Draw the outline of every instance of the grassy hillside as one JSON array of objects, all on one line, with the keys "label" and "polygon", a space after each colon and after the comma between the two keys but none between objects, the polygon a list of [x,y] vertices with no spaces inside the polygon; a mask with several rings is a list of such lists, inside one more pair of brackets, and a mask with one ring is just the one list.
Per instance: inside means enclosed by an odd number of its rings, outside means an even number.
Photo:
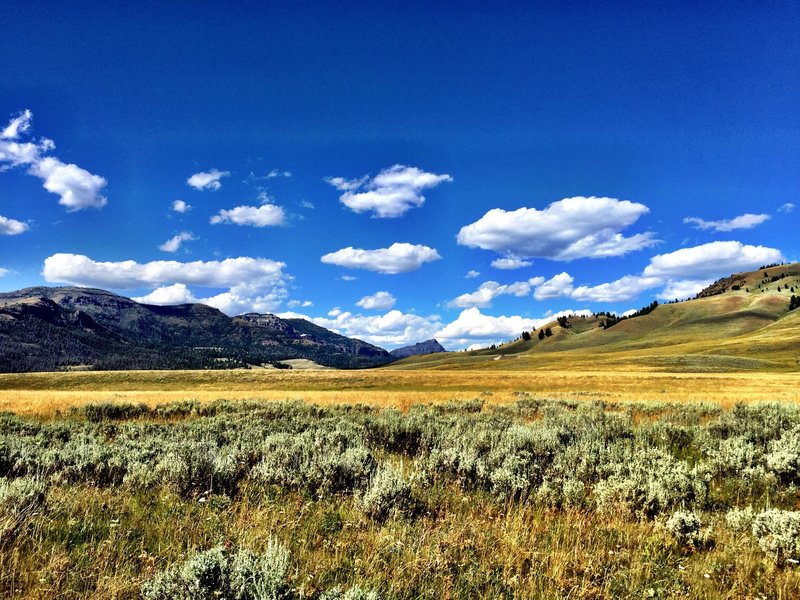
[{"label": "grassy hillside", "polygon": [[788,311],[792,294],[800,295],[800,264],[795,263],[752,272],[735,274],[710,286],[694,300],[660,305],[651,313],[622,321],[605,330],[601,325],[606,320],[603,316],[570,319],[570,328],[564,328],[554,321],[547,325],[554,335],[541,340],[535,335],[528,342],[521,339],[491,349],[408,358],[391,366],[396,369],[431,368],[470,368],[505,369],[512,360],[514,369],[561,368],[620,368],[710,372],[744,370],[789,371],[800,370],[800,311]]}]

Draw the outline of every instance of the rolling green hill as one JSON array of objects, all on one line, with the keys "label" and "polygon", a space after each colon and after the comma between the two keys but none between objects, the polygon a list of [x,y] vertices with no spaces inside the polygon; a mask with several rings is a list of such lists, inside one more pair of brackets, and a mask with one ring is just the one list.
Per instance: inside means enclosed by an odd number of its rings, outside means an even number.
[{"label": "rolling green hill", "polygon": [[574,368],[578,369],[619,368],[690,371],[775,370],[800,370],[800,309],[789,310],[791,295],[800,296],[800,262],[730,276],[720,280],[699,293],[697,299],[660,305],[648,314],[619,321],[608,329],[602,326],[609,318],[602,316],[569,318],[569,327],[562,327],[555,321],[543,327],[551,329],[552,336],[539,340],[535,332],[529,340],[518,339],[491,349],[412,357],[393,364],[390,368],[482,368],[499,369]]}]

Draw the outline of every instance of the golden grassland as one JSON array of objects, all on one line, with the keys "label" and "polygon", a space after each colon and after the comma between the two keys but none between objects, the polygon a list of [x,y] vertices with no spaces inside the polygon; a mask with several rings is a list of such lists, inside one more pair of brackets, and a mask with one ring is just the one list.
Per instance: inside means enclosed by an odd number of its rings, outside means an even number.
[{"label": "golden grassland", "polygon": [[354,371],[301,371],[271,370],[73,372],[0,375],[0,410],[26,414],[50,415],[56,411],[91,402],[141,402],[151,406],[176,400],[259,399],[271,400],[300,399],[320,404],[356,403],[405,409],[414,404],[484,397],[488,404],[510,403],[519,391],[543,398],[624,401],[710,401],[729,407],[736,402],[766,401],[800,401],[800,372],[677,373],[636,370],[591,371],[576,367],[559,370],[510,370],[508,359],[505,370],[491,369],[456,370],[418,369],[413,370],[381,369]]}]

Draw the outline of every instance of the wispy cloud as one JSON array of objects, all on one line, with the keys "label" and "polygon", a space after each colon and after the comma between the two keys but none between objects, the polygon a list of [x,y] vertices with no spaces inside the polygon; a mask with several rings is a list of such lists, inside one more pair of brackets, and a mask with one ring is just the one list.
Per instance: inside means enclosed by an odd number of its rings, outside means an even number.
[{"label": "wispy cloud", "polygon": [[188,232],[181,232],[168,240],[159,246],[160,251],[173,253],[179,250],[184,242],[191,241],[196,239],[192,233]]},{"label": "wispy cloud", "polygon": [[718,232],[727,232],[739,229],[750,229],[770,219],[769,214],[755,214],[747,213],[731,219],[712,221],[707,221],[703,219],[695,217],[687,217],[683,219],[683,223],[691,225],[697,229],[702,230],[712,230]]},{"label": "wispy cloud", "polygon": [[784,204],[778,208],[778,212],[782,213],[787,214],[791,212],[795,209],[795,204],[793,203],[786,203]]}]

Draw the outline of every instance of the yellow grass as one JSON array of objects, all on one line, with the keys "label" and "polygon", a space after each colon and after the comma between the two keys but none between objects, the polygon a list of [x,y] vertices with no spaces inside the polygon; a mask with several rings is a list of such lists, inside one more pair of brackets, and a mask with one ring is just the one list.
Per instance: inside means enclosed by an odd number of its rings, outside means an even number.
[{"label": "yellow grass", "polygon": [[0,410],[45,415],[74,406],[97,401],[143,402],[152,405],[183,399],[200,400],[259,398],[269,400],[300,399],[321,404],[342,403],[361,403],[405,409],[416,403],[442,402],[483,396],[490,405],[512,402],[516,392],[526,392],[535,396],[549,398],[619,401],[711,401],[728,407],[735,402],[767,401],[800,401],[800,373],[684,373],[564,370],[446,370],[420,369],[408,371],[380,369],[364,371],[172,371],[80,372],[0,375]]}]

